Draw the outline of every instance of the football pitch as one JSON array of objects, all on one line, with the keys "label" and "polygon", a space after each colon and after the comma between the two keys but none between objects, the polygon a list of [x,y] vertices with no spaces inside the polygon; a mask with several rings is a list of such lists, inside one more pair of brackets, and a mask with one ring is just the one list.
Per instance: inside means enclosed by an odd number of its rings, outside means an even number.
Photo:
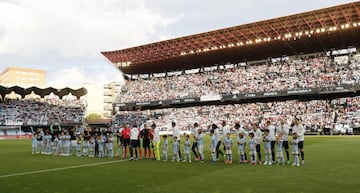
[{"label": "football pitch", "polygon": [[205,153],[206,161],[202,163],[195,162],[189,163],[182,163],[147,160],[130,161],[117,158],[112,159],[106,158],[65,157],[44,155],[31,155],[31,140],[15,141],[0,141],[0,193],[46,193],[71,193],[96,192],[100,193],[121,192],[129,192],[159,193],[164,192],[181,193],[192,192],[196,193],[203,192],[209,193],[232,192],[261,192],[266,193],[271,192],[282,193],[301,192],[308,193],[312,192],[341,193],[360,192],[360,136],[305,136],[305,164],[299,167],[288,165],[276,165],[268,166],[247,164],[243,165],[238,164],[237,150],[234,144],[233,165],[227,165],[223,162],[211,163],[208,142],[205,146]]}]

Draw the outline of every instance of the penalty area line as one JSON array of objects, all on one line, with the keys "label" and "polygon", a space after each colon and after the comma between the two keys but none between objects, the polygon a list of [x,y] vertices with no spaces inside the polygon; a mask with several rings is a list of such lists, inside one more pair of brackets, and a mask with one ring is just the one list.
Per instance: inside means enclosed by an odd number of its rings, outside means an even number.
[{"label": "penalty area line", "polygon": [[117,160],[113,161],[102,162],[87,164],[72,166],[63,167],[50,169],[42,170],[27,172],[16,173],[3,175],[0,175],[0,178],[12,177],[16,176],[20,176],[34,174],[50,172],[64,170],[79,168],[86,167],[102,165],[116,163],[125,161],[129,161],[127,160]]}]

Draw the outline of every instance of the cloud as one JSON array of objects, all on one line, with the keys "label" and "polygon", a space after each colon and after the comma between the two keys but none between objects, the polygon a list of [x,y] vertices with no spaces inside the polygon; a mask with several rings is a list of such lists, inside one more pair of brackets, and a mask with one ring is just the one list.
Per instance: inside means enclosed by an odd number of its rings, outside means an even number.
[{"label": "cloud", "polygon": [[171,25],[171,29],[167,28],[163,35],[171,38],[219,29],[273,18],[312,10],[352,2],[355,0],[317,0],[313,1],[293,0],[253,0],[249,1],[241,0],[236,1],[232,0],[196,0],[151,0],[151,4],[146,5],[151,9],[158,11],[165,15],[177,14],[181,13],[184,17],[183,17],[175,23]]},{"label": "cloud", "polygon": [[64,86],[62,85],[71,85],[76,88],[81,87],[81,83],[85,83],[90,80],[88,76],[87,78],[85,74],[80,68],[76,67],[72,67],[70,68],[69,68],[57,71],[52,77],[48,78],[49,79],[48,86],[52,86],[57,88],[62,87]]},{"label": "cloud", "polygon": [[[91,75],[89,75],[89,70],[87,69],[82,69],[82,68],[78,66],[74,66],[69,68],[59,70],[55,72],[52,76],[47,78],[48,82],[47,86],[49,86],[57,88],[67,87],[78,88],[83,87],[84,83],[88,83],[102,85],[108,83],[109,79],[120,82],[124,81],[122,77],[119,75],[113,75],[105,73],[99,73],[95,76]],[[99,69],[98,72],[103,72],[103,71]]]},{"label": "cloud", "polygon": [[165,16],[158,12],[148,8],[145,0],[134,1],[130,0],[63,0],[59,1],[39,0],[8,0],[0,2],[0,60],[1,68],[10,65],[46,69],[48,85],[56,85],[60,87],[69,86],[76,86],[84,82],[102,82],[118,80],[121,75],[118,70],[113,68],[109,62],[99,52],[120,49],[155,41],[162,37],[161,30],[181,19],[182,15]]},{"label": "cloud", "polygon": [[221,1],[215,0],[134,0],[0,0],[0,71],[10,65],[35,68],[46,69],[49,84],[55,84],[61,87],[78,85],[84,82],[98,82],[118,80],[121,74],[101,55],[100,51],[116,50],[162,40],[246,23],[321,8],[351,1],[352,0],[321,0],[305,2],[298,0],[293,1],[285,0],[270,1],[266,0],[243,1],[225,0]]},{"label": "cloud", "polygon": [[64,57],[81,56],[93,56],[99,53],[103,49],[117,49],[144,43],[149,41],[149,37],[157,33],[158,29],[163,28],[179,19],[180,17],[168,18],[145,7],[144,1],[120,0],[116,1],[112,0],[105,0],[101,1],[95,0],[63,0],[59,1],[37,0],[14,0],[6,2],[0,2],[0,53],[10,54],[16,52],[17,54],[30,55],[41,55],[44,50],[51,50]]}]

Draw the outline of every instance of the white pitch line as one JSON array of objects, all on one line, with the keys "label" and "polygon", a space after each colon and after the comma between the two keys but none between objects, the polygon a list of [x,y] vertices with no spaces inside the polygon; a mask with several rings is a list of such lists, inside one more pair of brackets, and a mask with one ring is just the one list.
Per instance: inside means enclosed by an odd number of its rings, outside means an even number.
[{"label": "white pitch line", "polygon": [[103,162],[88,164],[79,165],[75,166],[72,166],[57,168],[42,170],[27,172],[18,173],[3,175],[0,176],[0,178],[4,178],[8,177],[19,176],[32,174],[43,173],[55,171],[71,169],[78,168],[93,166],[108,164],[120,162],[127,161],[129,160],[116,160],[114,161]]},{"label": "white pitch line", "polygon": [[[115,163],[119,162],[128,161],[128,159],[124,159],[126,160],[119,160],[104,162],[95,163],[91,164],[86,164],[74,166],[70,166],[66,167],[57,168],[42,170],[34,171],[30,172],[14,173],[15,174],[0,175],[0,178],[4,178],[8,177],[19,176],[32,174],[43,173],[55,171],[71,169],[85,167],[100,165]],[[168,156],[170,156],[173,154],[169,153],[168,152]],[[205,151],[208,148],[204,148]],[[163,157],[162,154],[161,157]]]}]

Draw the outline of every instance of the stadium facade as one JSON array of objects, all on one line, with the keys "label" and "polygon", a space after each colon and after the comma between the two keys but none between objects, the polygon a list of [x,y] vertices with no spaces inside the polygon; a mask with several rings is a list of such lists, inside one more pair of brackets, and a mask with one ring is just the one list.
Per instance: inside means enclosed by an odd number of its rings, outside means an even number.
[{"label": "stadium facade", "polygon": [[1,73],[0,74],[0,85],[7,86],[13,86],[30,87],[34,86],[39,87],[44,87],[46,82],[46,71],[44,70],[28,68],[17,67],[11,66],[12,67],[8,67]]}]

